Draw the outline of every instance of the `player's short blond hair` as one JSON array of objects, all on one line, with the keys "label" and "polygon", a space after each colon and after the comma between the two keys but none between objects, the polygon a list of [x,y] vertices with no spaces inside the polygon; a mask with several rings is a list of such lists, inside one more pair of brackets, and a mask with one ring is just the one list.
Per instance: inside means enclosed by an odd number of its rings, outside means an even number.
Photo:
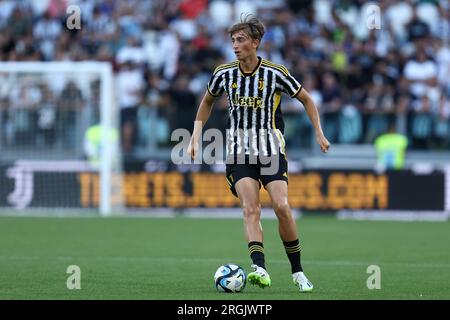
[{"label": "player's short blond hair", "polygon": [[243,31],[249,35],[253,39],[261,41],[261,40],[265,33],[265,27],[259,19],[252,14],[241,14],[241,21],[233,25],[229,28],[228,32],[230,36],[239,31]]}]

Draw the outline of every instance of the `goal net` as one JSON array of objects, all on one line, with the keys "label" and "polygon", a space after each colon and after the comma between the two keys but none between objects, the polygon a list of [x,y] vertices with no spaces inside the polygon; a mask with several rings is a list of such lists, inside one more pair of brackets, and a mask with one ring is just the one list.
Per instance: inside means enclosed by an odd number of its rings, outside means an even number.
[{"label": "goal net", "polygon": [[77,210],[99,210],[102,215],[109,215],[121,211],[122,205],[121,179],[122,175],[118,119],[118,111],[115,103],[113,73],[110,64],[98,62],[0,62],[0,212],[19,214],[32,211],[56,212],[65,214]]}]

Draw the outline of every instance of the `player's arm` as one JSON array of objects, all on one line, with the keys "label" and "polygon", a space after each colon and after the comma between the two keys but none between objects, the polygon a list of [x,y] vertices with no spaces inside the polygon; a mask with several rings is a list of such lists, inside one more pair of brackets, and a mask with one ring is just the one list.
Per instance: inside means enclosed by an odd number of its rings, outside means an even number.
[{"label": "player's arm", "polygon": [[194,128],[189,145],[188,152],[193,160],[198,152],[199,143],[198,142],[204,125],[209,118],[211,113],[212,108],[215,100],[215,97],[210,94],[209,91],[206,91],[199,106],[194,124]]},{"label": "player's arm", "polygon": [[321,126],[319,114],[317,109],[310,95],[303,87],[296,96],[296,97],[304,106],[308,116],[315,130],[316,140],[320,147],[322,152],[326,153],[331,145],[324,135]]}]

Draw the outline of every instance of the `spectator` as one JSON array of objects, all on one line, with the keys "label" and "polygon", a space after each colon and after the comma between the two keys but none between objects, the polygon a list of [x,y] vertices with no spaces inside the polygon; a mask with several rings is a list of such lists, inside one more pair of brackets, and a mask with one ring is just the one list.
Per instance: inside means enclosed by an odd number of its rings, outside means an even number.
[{"label": "spectator", "polygon": [[324,132],[330,142],[334,143],[338,141],[339,120],[339,114],[341,107],[341,92],[336,80],[335,76],[331,73],[325,73],[322,78],[322,113],[323,120]]},{"label": "spectator", "polygon": [[149,146],[152,150],[161,144],[165,144],[170,138],[169,125],[168,121],[170,108],[169,103],[169,97],[166,93],[168,84],[160,75],[153,73],[147,73],[146,79],[147,81],[144,96],[144,108],[139,109],[139,123],[138,127],[139,131],[138,138],[139,144],[143,146]]},{"label": "spectator", "polygon": [[411,134],[412,144],[414,148],[421,149],[428,149],[430,146],[430,141],[432,134],[433,116],[431,110],[431,103],[429,98],[425,94],[421,100],[416,100],[414,104],[414,109],[411,116]]},{"label": "spectator", "polygon": [[379,83],[371,87],[367,97],[365,100],[364,109],[367,116],[367,127],[365,139],[365,143],[372,143],[382,132],[388,132],[388,123],[392,121],[392,116],[394,109],[394,92],[393,87]]},{"label": "spectator", "polygon": [[430,98],[435,99],[435,95],[437,88],[437,81],[438,71],[436,63],[432,60],[428,58],[426,54],[424,49],[420,48],[417,52],[414,58],[408,60],[405,66],[404,70],[404,74],[405,78],[409,81],[410,85],[410,92],[412,96],[416,99],[421,99],[425,94]]},{"label": "spectator", "polygon": [[113,18],[101,12],[100,6],[94,7],[92,17],[86,22],[86,27],[89,33],[93,40],[103,43],[109,41],[117,29],[117,25]]},{"label": "spectator", "polygon": [[127,41],[127,45],[121,48],[117,53],[116,60],[118,64],[122,64],[126,62],[131,62],[138,67],[143,66],[145,59],[145,54],[144,50],[139,42],[136,38],[132,37],[128,37]]},{"label": "spectator", "polygon": [[52,60],[54,55],[54,44],[56,40],[62,32],[62,26],[59,20],[52,18],[49,12],[46,12],[42,18],[36,24],[33,29],[33,33],[36,40],[40,42],[40,47],[44,55],[47,60]]},{"label": "spectator", "polygon": [[12,13],[9,17],[7,27],[16,37],[20,37],[30,31],[33,26],[33,22],[31,13],[29,8],[23,7],[18,6],[20,5],[15,5]]},{"label": "spectator", "polygon": [[435,36],[441,39],[444,43],[448,45],[450,42],[450,8],[448,4],[446,9],[444,3],[440,3],[438,8],[439,12]]},{"label": "spectator", "polygon": [[38,107],[37,112],[37,146],[40,147],[49,146],[53,146],[55,141],[56,135],[57,114],[56,107],[55,98],[52,92],[48,86],[44,85],[41,88],[42,95],[42,99]]},{"label": "spectator", "polygon": [[36,111],[42,98],[42,92],[40,87],[30,78],[25,78],[22,85],[15,88],[10,97],[10,101],[13,102],[9,110],[10,112],[10,120],[12,124],[13,137],[12,142],[17,145],[22,145],[33,146],[35,141],[36,123],[36,117],[37,113]]},{"label": "spectator", "polygon": [[196,97],[189,89],[189,80],[187,76],[183,75],[179,75],[175,80],[173,85],[169,92],[170,97],[173,99],[174,106],[173,106],[171,118],[171,131],[180,128],[188,129],[190,132],[193,129],[191,128],[196,111]]},{"label": "spectator", "polygon": [[430,35],[430,29],[428,25],[418,17],[418,9],[416,5],[413,10],[413,15],[410,21],[406,26],[406,28],[408,31],[408,41],[413,42],[424,39]]},{"label": "spectator", "polygon": [[15,8],[15,3],[12,1],[0,1],[0,29],[4,28],[8,23],[10,17]]},{"label": "spectator", "polygon": [[122,142],[122,147],[125,154],[129,154],[132,150],[134,146],[135,135],[136,131],[136,118],[138,109],[142,101],[142,97],[144,88],[143,73],[135,63],[131,60],[125,62],[120,68],[116,78],[116,83],[117,97],[120,109],[121,136]]},{"label": "spectator", "polygon": [[435,116],[434,123],[434,137],[433,141],[435,141],[435,148],[446,150],[450,149],[450,94],[448,95],[442,95],[440,100],[439,107]]},{"label": "spectator", "polygon": [[80,136],[79,132],[80,128],[80,118],[81,112],[84,106],[84,100],[82,92],[75,82],[71,80],[72,81],[68,81],[61,93],[59,100],[58,113],[58,122],[60,135],[64,148],[70,149],[75,147],[77,141]]},{"label": "spectator", "polygon": [[438,81],[439,85],[442,89],[444,94],[450,94],[450,47],[442,40],[436,39],[435,43],[436,53],[436,60],[438,68]]}]

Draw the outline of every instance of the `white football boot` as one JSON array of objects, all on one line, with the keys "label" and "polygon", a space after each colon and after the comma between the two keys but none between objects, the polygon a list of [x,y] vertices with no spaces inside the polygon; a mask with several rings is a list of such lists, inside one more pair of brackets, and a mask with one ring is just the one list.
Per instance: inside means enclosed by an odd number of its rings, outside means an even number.
[{"label": "white football boot", "polygon": [[298,286],[300,292],[304,293],[307,292],[312,292],[313,290],[313,285],[307,278],[304,274],[303,272],[297,272],[293,274],[292,275],[294,284],[297,286]]}]

